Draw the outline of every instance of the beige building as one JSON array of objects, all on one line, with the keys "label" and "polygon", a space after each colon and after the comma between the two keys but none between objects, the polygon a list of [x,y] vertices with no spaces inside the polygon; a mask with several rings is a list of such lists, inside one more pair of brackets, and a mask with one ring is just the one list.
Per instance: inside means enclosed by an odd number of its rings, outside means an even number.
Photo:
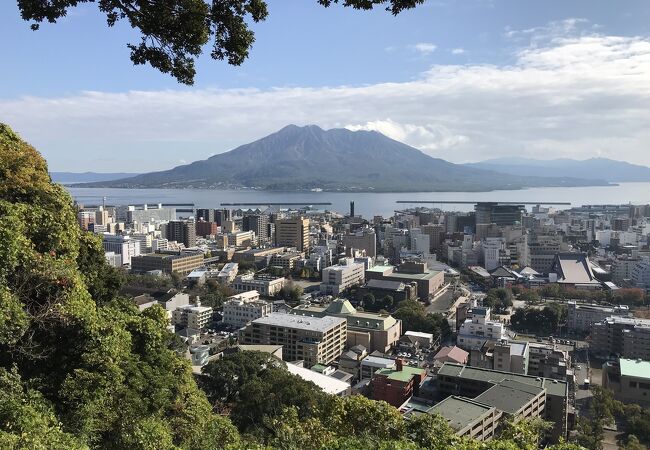
[{"label": "beige building", "polygon": [[396,267],[389,265],[377,265],[365,271],[365,280],[381,280],[398,281],[407,284],[414,282],[417,283],[417,290],[419,298],[423,300],[430,298],[444,285],[444,272],[431,269],[429,269],[426,263],[409,262]]},{"label": "beige building", "polygon": [[204,257],[202,253],[198,252],[194,253],[186,252],[184,253],[153,253],[137,256],[131,258],[131,267],[133,272],[142,273],[154,270],[161,270],[166,273],[170,274],[174,272],[185,275],[202,266],[204,261]]},{"label": "beige building", "polygon": [[290,271],[294,269],[303,258],[304,260],[304,253],[297,251],[288,251],[283,253],[277,253],[271,256],[269,264],[270,266],[279,267],[286,271]]},{"label": "beige building", "polygon": [[239,332],[239,343],[246,345],[283,345],[283,360],[290,361],[303,360],[306,367],[311,367],[316,364],[329,365],[342,354],[345,346],[347,334],[347,321],[343,318],[329,316],[323,317],[303,317],[290,314],[273,313],[265,317],[254,320]]},{"label": "beige building", "polygon": [[245,274],[236,277],[231,286],[236,292],[241,293],[254,290],[259,292],[263,296],[267,297],[276,295],[283,288],[286,281],[285,277],[276,277],[268,275],[263,275]]},{"label": "beige building", "polygon": [[275,246],[293,247],[300,251],[307,252],[310,246],[309,235],[309,220],[302,218],[297,218],[293,219],[281,219],[275,222]]},{"label": "beige building", "polygon": [[310,317],[341,317],[347,319],[347,346],[352,347],[358,345],[365,347],[370,352],[376,351],[385,352],[389,350],[399,341],[401,334],[401,322],[390,315],[367,312],[359,312],[345,299],[335,299],[328,307],[298,306],[291,311],[292,314]]},{"label": "beige building", "polygon": [[325,268],[322,272],[322,282],[320,286],[320,292],[324,294],[333,295],[338,295],[351,287],[363,284],[365,277],[365,266],[361,263],[355,263],[353,258],[344,258],[339,264]]},{"label": "beige building", "polygon": [[212,321],[213,315],[213,308],[198,305],[187,305],[181,306],[172,312],[172,324],[180,327],[193,329],[194,330],[200,330],[204,328]]}]

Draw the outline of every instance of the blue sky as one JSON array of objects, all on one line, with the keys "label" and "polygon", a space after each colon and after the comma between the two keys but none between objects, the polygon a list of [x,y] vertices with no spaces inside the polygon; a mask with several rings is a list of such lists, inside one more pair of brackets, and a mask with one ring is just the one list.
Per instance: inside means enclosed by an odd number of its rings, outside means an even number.
[{"label": "blue sky", "polygon": [[650,165],[647,149],[650,100],[649,72],[650,5],[645,0],[614,2],[603,0],[556,1],[498,0],[433,1],[395,17],[384,11],[360,12],[338,6],[324,9],[311,0],[270,0],[268,21],[253,25],[257,40],[248,60],[239,68],[203,56],[199,60],[195,86],[186,87],[150,68],[131,65],[125,43],[137,41],[137,34],[123,22],[110,30],[94,4],[79,6],[56,25],[45,24],[35,33],[20,18],[14,1],[0,4],[0,44],[4,66],[0,76],[0,119],[11,125],[47,156],[51,170],[142,171],[162,169],[231,149],[292,123],[379,130],[435,156],[459,162],[511,155],[546,157],[571,157],[608,156]]}]

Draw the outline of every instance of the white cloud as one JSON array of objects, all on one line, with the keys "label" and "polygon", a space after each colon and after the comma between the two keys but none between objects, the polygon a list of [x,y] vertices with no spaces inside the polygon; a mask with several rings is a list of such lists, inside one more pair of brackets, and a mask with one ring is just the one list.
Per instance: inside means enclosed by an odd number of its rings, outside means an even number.
[{"label": "white cloud", "polygon": [[[45,153],[53,169],[152,170],[176,165],[179,158],[189,161],[205,158],[206,154],[222,152],[266,135],[290,123],[377,130],[421,149],[432,155],[458,162],[511,155],[587,158],[598,155],[650,165],[650,38],[592,35],[558,36],[541,45],[529,45],[514,54],[514,63],[502,66],[484,64],[462,65],[435,65],[412,81],[353,86],[318,87],[279,87],[274,89],[134,91],[121,93],[85,92],[58,98],[27,97],[0,101],[0,120],[9,124]],[[97,168],[98,157],[111,159]]]},{"label": "white cloud", "polygon": [[413,50],[423,55],[428,55],[432,53],[437,49],[437,45],[436,45],[432,43],[423,42],[412,45],[411,47]]},{"label": "white cloud", "polygon": [[451,52],[452,54],[457,55],[464,54],[465,52],[466,51],[462,48],[455,48],[451,50]]},{"label": "white cloud", "polygon": [[403,142],[407,142],[411,145],[421,149],[427,153],[434,153],[438,150],[446,150],[467,142],[470,139],[466,136],[453,134],[450,130],[443,126],[438,124],[417,125],[413,124],[403,124],[390,119],[371,121],[361,124],[354,124],[346,125],[345,128],[355,131],[362,130],[368,130],[377,131],[393,139]]}]

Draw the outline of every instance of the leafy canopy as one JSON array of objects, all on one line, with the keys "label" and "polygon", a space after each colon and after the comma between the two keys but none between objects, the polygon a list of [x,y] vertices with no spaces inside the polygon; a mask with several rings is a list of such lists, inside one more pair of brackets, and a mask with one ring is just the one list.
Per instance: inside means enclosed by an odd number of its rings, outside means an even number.
[{"label": "leafy canopy", "polygon": [[[256,23],[265,20],[268,15],[267,2],[263,0],[51,0],[18,0],[18,5],[23,19],[32,22],[32,29],[37,30],[42,22],[54,23],[66,15],[70,9],[85,3],[97,3],[99,10],[106,15],[107,25],[111,27],[120,20],[126,20],[131,27],[140,31],[140,42],[126,44],[131,51],[130,58],[135,65],[147,64],[164,73],[168,73],[181,83],[193,84],[196,72],[195,67],[196,58],[203,53],[203,46],[211,42],[211,58],[218,60],[225,60],[232,65],[241,65],[248,56],[255,39],[254,33],[249,26],[251,21]],[[394,15],[423,3],[425,0],[341,0],[343,6],[361,10],[370,10],[377,6],[383,6]],[[320,5],[328,7],[339,0],[317,0]]]}]

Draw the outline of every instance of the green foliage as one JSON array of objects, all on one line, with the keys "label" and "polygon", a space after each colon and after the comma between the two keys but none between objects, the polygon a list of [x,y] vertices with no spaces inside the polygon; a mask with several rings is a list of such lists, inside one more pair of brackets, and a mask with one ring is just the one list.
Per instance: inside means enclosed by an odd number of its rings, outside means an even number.
[{"label": "green foliage", "polygon": [[420,414],[407,421],[407,434],[409,438],[421,448],[425,448],[433,450],[444,450],[455,447],[460,441],[445,419],[438,415],[426,414]]},{"label": "green foliage", "polygon": [[105,259],[101,239],[90,233],[81,232],[79,243],[79,254],[76,261],[84,281],[91,296],[98,304],[103,304],[114,298],[118,293],[127,280],[124,271],[110,266]]},{"label": "green foliage", "polygon": [[207,280],[205,284],[191,291],[190,294],[200,297],[202,306],[209,306],[215,308],[220,308],[228,297],[233,295],[236,293],[230,287],[221,284],[213,280]]},{"label": "green foliage", "polygon": [[528,332],[551,335],[556,332],[559,326],[566,319],[567,309],[566,305],[557,303],[553,303],[546,306],[542,309],[529,308],[517,309],[511,317],[511,328],[517,331],[524,332]]},{"label": "green foliage", "polygon": [[[541,296],[540,296],[538,291],[533,289],[527,289],[520,292],[518,299],[529,303],[537,303],[541,300]],[[513,292],[514,294],[514,289]]]},{"label": "green foliage", "polygon": [[277,295],[278,298],[283,299],[290,303],[298,303],[300,299],[304,292],[303,288],[289,280],[283,287]]},{"label": "green foliage", "polygon": [[450,332],[449,324],[446,319],[442,315],[427,313],[425,307],[417,301],[413,300],[404,300],[398,304],[398,307],[393,314],[395,318],[402,320],[402,327],[403,331],[414,331],[431,333],[435,336],[439,336],[446,337]]},{"label": "green foliage", "polygon": [[106,264],[101,247],[96,239],[82,232],[77,224],[71,199],[62,188],[51,183],[43,159],[4,125],[0,127],[0,312],[0,448],[80,448],[86,446],[106,448],[206,448],[238,442],[238,435],[229,421],[213,414],[210,404],[194,382],[189,365],[171,350],[166,314],[159,306],[141,312],[129,301],[114,298],[122,282],[122,274],[113,270]]},{"label": "green foliage", "polygon": [[0,367],[0,448],[11,449],[27,448],[56,449],[80,449],[87,448],[82,442],[69,433],[64,432],[56,417],[53,409],[38,391],[26,387],[15,370],[10,372]]},{"label": "green foliage", "polygon": [[591,302],[605,302],[635,306],[640,306],[646,304],[646,294],[642,289],[634,288],[625,288],[614,291],[592,290],[580,290],[561,286],[557,284],[549,284],[542,287],[539,291],[542,296],[547,298],[570,299],[581,300]]},{"label": "green foliage", "polygon": [[310,417],[319,403],[324,401],[324,394],[312,383],[304,380],[288,372],[284,363],[268,353],[254,352],[238,352],[226,356],[220,360],[212,361],[204,367],[201,385],[215,409],[219,411],[230,411],[231,418],[242,432],[258,433],[264,431],[264,424],[283,414],[286,407],[297,407],[301,419]]},{"label": "green foliage", "polygon": [[507,309],[513,305],[512,301],[513,297],[512,293],[509,289],[501,288],[493,289],[488,291],[487,296],[483,301],[483,305],[491,308],[497,313],[501,313],[506,312]]},{"label": "green foliage", "polygon": [[[193,84],[195,73],[195,60],[203,51],[203,47],[212,39],[211,57],[218,60],[227,60],[230,65],[240,65],[247,58],[255,38],[249,26],[249,21],[258,22],[265,20],[268,14],[266,0],[235,0],[217,1],[195,0],[144,1],[134,0],[97,0],[98,9],[106,15],[108,27],[112,26],[120,20],[126,20],[130,27],[140,32],[140,41],[136,44],[128,44],[133,64],[147,64],[164,73],[169,73],[181,83]],[[23,19],[32,22],[31,28],[36,31],[44,20],[53,23],[67,14],[69,10],[81,3],[93,2],[95,0],[61,0],[46,2],[39,0],[18,0],[18,5]],[[371,10],[377,5],[387,4],[386,9],[395,14],[424,2],[424,0],[344,0],[342,4],[356,9]],[[320,4],[326,7],[339,0],[317,0]]]}]

